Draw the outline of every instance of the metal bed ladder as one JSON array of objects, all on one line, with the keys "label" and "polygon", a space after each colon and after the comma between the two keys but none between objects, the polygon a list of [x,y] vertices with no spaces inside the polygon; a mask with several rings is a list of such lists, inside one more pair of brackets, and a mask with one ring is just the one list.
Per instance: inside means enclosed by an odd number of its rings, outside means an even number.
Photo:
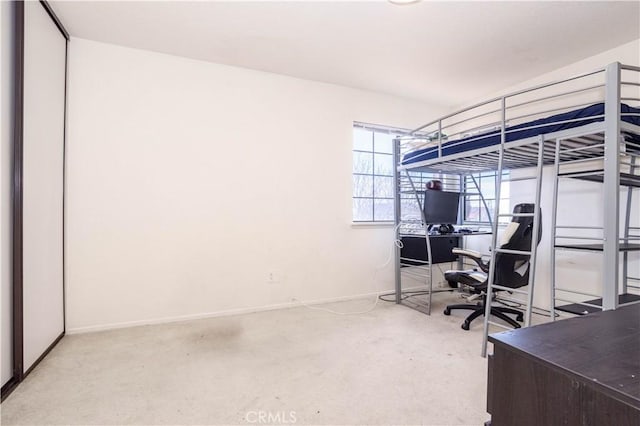
[{"label": "metal bed ladder", "polygon": [[[501,213],[499,204],[503,170],[505,143],[505,98],[502,99],[503,122],[501,133],[501,146],[499,151],[498,168],[496,176],[496,198],[492,228],[491,258],[489,272],[487,291],[487,301],[485,309],[482,350],[482,356],[486,358],[487,350],[489,329],[491,325],[508,330],[512,328],[491,320],[491,305],[492,295],[494,290],[506,291],[524,296],[526,301],[518,299],[501,296],[500,300],[512,301],[525,306],[524,323],[525,328],[530,325],[531,319],[537,255],[538,235],[540,227],[540,217],[538,213],[540,205],[544,159],[544,135],[539,136],[537,163],[535,170],[535,175],[507,179],[511,181],[536,180],[536,192],[533,213]],[[494,282],[495,278],[495,265],[496,253],[530,255],[529,281],[527,286],[515,289]],[[526,251],[502,249],[498,243],[498,229],[500,217],[533,217],[533,229],[530,250]]]}]

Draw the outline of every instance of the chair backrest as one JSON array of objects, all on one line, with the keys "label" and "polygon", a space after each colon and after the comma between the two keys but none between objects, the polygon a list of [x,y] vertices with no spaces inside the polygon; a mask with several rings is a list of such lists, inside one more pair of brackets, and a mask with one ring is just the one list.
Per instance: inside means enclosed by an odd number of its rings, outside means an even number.
[{"label": "chair backrest", "polygon": [[[516,254],[496,253],[495,260],[495,276],[494,283],[505,287],[516,288],[528,285],[530,265],[530,254]],[[532,247],[532,240],[534,216],[514,216],[511,223],[508,225],[503,234],[500,243],[500,248],[512,250],[525,251],[530,251]],[[534,213],[535,204],[523,203],[515,205],[512,213]],[[539,226],[536,246],[540,242],[542,234],[542,228],[541,211],[539,208],[537,213],[539,222]]]}]

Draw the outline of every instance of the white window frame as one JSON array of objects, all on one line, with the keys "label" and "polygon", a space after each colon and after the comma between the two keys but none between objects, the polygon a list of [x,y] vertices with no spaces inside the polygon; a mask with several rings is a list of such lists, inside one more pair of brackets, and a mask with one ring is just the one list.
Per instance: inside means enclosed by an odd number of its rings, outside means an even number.
[{"label": "white window frame", "polygon": [[[391,218],[377,219],[375,210],[376,200],[384,200],[391,201],[393,210],[395,213],[395,186],[392,190],[391,195],[387,197],[375,195],[375,177],[394,178],[396,163],[395,165],[393,152],[395,148],[392,143],[391,152],[376,151],[375,140],[375,134],[381,134],[399,136],[407,134],[410,130],[386,126],[357,122],[353,122],[353,131],[359,129],[372,132],[373,136],[371,150],[356,149],[355,144],[355,136],[352,137],[352,192],[351,196],[352,202],[352,225],[393,225],[395,220],[393,216]],[[372,200],[371,219],[357,219],[355,216],[355,207],[354,202],[358,199],[368,199]],[[355,153],[371,153],[372,159],[371,173],[363,173],[355,171]],[[372,180],[371,196],[356,195],[354,179],[357,176],[370,176]],[[376,173],[375,161],[375,157],[380,155],[392,157],[392,171],[388,174],[384,174]]]}]

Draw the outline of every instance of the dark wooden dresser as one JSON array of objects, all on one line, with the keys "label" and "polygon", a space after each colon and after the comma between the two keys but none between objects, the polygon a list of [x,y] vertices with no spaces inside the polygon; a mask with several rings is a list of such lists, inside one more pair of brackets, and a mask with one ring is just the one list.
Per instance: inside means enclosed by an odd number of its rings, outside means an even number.
[{"label": "dark wooden dresser", "polygon": [[487,410],[491,415],[491,426],[560,425],[601,426],[640,426],[640,305],[633,305],[613,311],[607,311],[492,335],[488,338],[494,345],[493,355],[489,357]]}]

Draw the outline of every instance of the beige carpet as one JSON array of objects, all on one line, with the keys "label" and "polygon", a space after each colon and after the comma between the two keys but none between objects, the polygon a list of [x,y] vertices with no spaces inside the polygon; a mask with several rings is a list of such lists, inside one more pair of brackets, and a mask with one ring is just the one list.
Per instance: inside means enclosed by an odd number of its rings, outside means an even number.
[{"label": "beige carpet", "polygon": [[[342,316],[303,307],[237,316],[67,336],[1,406],[1,424],[141,424],[385,424],[480,425],[490,417],[485,413],[486,396],[486,360],[480,357],[482,321],[478,319],[467,333],[459,328],[465,312],[459,310],[448,317],[441,314],[444,304],[459,301],[457,294],[444,293],[437,296],[431,317],[402,306],[381,302],[371,313]],[[322,305],[345,312],[366,310],[372,299]]]}]

